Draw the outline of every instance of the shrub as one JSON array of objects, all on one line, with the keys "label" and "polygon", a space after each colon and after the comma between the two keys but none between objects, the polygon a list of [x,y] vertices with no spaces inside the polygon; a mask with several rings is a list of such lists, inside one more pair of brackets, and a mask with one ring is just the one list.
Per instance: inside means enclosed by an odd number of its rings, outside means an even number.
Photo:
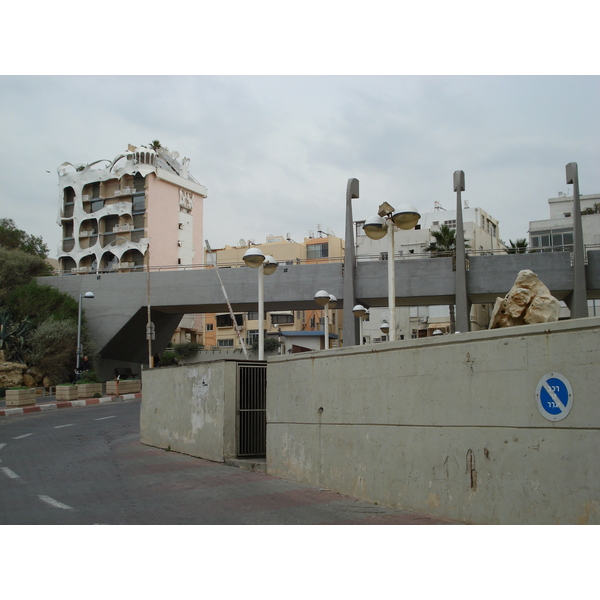
[{"label": "shrub", "polygon": [[81,377],[78,381],[77,383],[85,384],[90,383],[101,383],[100,379],[97,376],[94,371],[86,371],[82,373]]},{"label": "shrub", "polygon": [[161,361],[161,366],[168,366],[176,364],[176,357],[174,352],[166,351],[162,354]]},{"label": "shrub", "polygon": [[[264,351],[271,351],[277,349],[280,345],[279,341],[273,337],[266,337],[264,341]],[[253,340],[252,348],[254,351],[258,351],[258,337]]]},{"label": "shrub", "polygon": [[174,353],[176,357],[181,358],[188,358],[197,354],[200,349],[201,351],[204,347],[203,345],[195,342],[186,342],[188,343],[174,344]]},{"label": "shrub", "polygon": [[31,348],[30,363],[41,371],[54,382],[61,382],[68,381],[76,361],[77,329],[77,324],[69,320],[57,320],[50,318],[39,325],[30,338]]}]

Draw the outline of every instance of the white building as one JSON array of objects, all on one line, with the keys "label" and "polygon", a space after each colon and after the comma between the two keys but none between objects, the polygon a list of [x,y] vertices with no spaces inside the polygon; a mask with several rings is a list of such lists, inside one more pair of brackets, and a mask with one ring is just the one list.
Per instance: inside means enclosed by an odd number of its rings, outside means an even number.
[{"label": "white building", "polygon": [[[532,251],[548,252],[573,251],[573,197],[562,195],[548,200],[550,219],[529,222],[529,246]],[[585,249],[600,248],[600,194],[580,195],[580,202],[583,238]],[[588,300],[588,307],[589,316],[597,316],[598,312],[595,300]],[[559,318],[569,318],[570,312],[563,302],[563,307]]]},{"label": "white building", "polygon": [[[436,231],[444,224],[456,230],[456,210],[445,210],[439,202],[435,202],[433,211],[423,214],[414,230],[395,230],[395,260],[429,256],[425,249],[434,239],[431,235],[431,231]],[[434,332],[449,333],[450,327],[449,306],[431,306],[429,307],[396,307],[396,340],[432,336]],[[463,209],[463,222],[465,237],[468,247],[467,253],[488,254],[506,251],[506,247],[500,239],[498,221],[481,208],[470,208],[466,205]],[[366,236],[362,228],[365,220],[355,222],[357,261],[388,260],[388,239],[374,240]],[[389,322],[389,309],[373,307],[367,320],[363,321],[363,336],[366,343],[375,343],[387,340],[387,336],[379,329],[383,321]],[[471,330],[487,329],[492,305],[473,305],[471,312]]]}]

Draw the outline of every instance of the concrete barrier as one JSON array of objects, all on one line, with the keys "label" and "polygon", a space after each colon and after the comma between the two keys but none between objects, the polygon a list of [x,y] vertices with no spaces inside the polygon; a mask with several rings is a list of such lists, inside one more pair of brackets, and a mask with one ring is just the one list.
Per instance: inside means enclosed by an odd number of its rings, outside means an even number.
[{"label": "concrete barrier", "polygon": [[140,441],[145,444],[219,462],[235,455],[236,360],[221,360],[216,362],[168,367],[142,371],[143,400],[141,406],[140,429]]},{"label": "concrete barrier", "polygon": [[[267,413],[267,472],[276,476],[320,486],[373,502],[478,524],[600,524],[600,317],[528,326],[277,357],[268,360]],[[572,409],[565,419],[553,422],[542,416],[535,393],[542,378],[549,373],[560,373],[572,384]]]}]

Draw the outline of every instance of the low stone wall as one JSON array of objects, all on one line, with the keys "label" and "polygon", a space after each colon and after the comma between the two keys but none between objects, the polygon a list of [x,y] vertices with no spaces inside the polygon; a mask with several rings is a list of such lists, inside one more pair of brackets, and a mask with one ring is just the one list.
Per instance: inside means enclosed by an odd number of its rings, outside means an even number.
[{"label": "low stone wall", "polygon": [[140,429],[140,441],[145,444],[171,450],[214,461],[223,462],[227,458],[235,456],[236,361],[221,360],[216,362],[168,367],[142,371],[143,400],[141,406]]},{"label": "low stone wall", "polygon": [[[424,512],[469,523],[506,524],[600,523],[600,395],[600,317],[477,332],[278,357],[268,360],[267,413],[267,472],[276,476],[321,486],[373,502]],[[536,393],[541,379],[548,373],[562,374],[572,385],[572,410],[562,421],[548,421],[539,411]]]}]

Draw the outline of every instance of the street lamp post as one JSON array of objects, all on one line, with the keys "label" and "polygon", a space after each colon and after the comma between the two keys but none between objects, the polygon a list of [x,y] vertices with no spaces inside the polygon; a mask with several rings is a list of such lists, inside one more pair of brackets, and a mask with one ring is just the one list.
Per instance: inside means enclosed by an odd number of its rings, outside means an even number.
[{"label": "street lamp post", "polygon": [[329,350],[329,319],[328,310],[329,308],[334,309],[337,303],[337,299],[334,295],[330,294],[324,290],[319,290],[315,295],[314,299],[317,304],[324,307],[324,348]]},{"label": "street lamp post", "polygon": [[359,335],[360,339],[359,341],[359,345],[364,345],[363,330],[363,322],[369,315],[369,310],[364,307],[365,306],[359,305],[355,305],[352,310],[353,315],[359,320]]},{"label": "street lamp post", "polygon": [[347,183],[346,198],[345,241],[343,297],[343,319],[344,327],[343,346],[350,346],[362,343],[357,338],[356,323],[356,319],[352,313],[352,308],[354,305],[356,293],[355,294],[356,284],[355,279],[356,271],[354,225],[352,213],[352,200],[359,197],[359,180],[355,178],[350,178]]},{"label": "street lamp post", "polygon": [[379,206],[378,214],[365,221],[363,229],[370,239],[379,240],[388,235],[388,296],[389,318],[389,341],[396,341],[396,315],[395,306],[396,302],[395,269],[395,227],[404,230],[414,229],[420,218],[420,214],[412,205],[403,205],[397,210],[386,202]]},{"label": "street lamp post", "polygon": [[566,178],[567,184],[573,184],[573,228],[574,232],[573,245],[573,291],[570,301],[571,318],[581,318],[588,317],[586,280],[585,275],[585,256],[583,238],[580,201],[578,170],[578,166],[576,162],[566,164]]},{"label": "street lamp post", "polygon": [[87,292],[84,294],[80,294],[79,297],[78,323],[77,346],[76,363],[76,368],[78,372],[80,367],[81,347],[81,332],[82,310],[82,298],[92,299],[96,296],[91,292]]},{"label": "street lamp post", "polygon": [[258,269],[258,326],[259,332],[258,347],[258,360],[264,360],[264,275],[271,275],[276,269],[278,264],[272,256],[266,255],[258,248],[252,247],[247,250],[243,257],[245,264],[250,267]]}]

